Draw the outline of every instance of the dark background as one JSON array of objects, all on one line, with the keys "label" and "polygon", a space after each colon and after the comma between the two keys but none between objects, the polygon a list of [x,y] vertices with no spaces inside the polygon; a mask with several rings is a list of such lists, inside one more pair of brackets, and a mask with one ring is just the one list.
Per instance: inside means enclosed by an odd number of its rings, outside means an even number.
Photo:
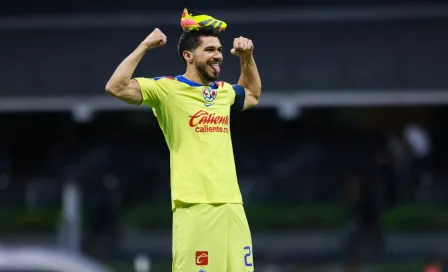
[{"label": "dark background", "polygon": [[[184,2],[176,1],[4,1],[0,6],[0,245],[7,250],[32,248],[42,255],[49,248],[53,254],[68,250],[75,256],[89,257],[115,271],[131,271],[134,258],[141,254],[152,261],[152,271],[169,271],[171,258],[171,219],[169,181],[169,154],[162,134],[150,110],[125,105],[104,93],[104,86],[116,67],[156,26],[168,36],[168,45],[146,55],[135,75],[148,77],[183,74],[184,67],[176,52],[180,14],[185,4],[192,10],[222,14],[230,26],[222,37],[223,46],[230,51],[233,38],[242,35],[254,40],[256,59],[263,82],[262,101],[257,109],[232,115],[232,136],[239,179],[253,236],[257,271],[421,271],[433,265],[443,272],[443,261],[448,255],[448,140],[448,54],[448,9],[444,1],[286,1],[265,2],[245,1]],[[238,60],[225,51],[222,80],[236,83],[239,75]],[[70,205],[69,188],[78,196]]]}]

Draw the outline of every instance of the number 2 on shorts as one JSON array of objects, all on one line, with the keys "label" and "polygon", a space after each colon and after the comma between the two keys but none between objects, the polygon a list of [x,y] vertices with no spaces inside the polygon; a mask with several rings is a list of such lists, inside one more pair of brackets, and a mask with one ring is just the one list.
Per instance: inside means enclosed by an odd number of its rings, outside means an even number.
[{"label": "number 2 on shorts", "polygon": [[252,253],[251,248],[250,246],[246,246],[245,248],[244,246],[244,249],[246,253],[244,257],[245,265],[247,267],[252,267],[253,265],[248,258],[251,257]]}]

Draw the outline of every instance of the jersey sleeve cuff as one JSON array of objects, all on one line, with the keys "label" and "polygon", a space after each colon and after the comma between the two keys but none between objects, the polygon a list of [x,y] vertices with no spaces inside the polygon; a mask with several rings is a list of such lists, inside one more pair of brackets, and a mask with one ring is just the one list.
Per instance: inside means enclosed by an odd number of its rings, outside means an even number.
[{"label": "jersey sleeve cuff", "polygon": [[232,104],[232,109],[235,110],[240,111],[242,110],[244,106],[245,96],[245,89],[243,86],[236,84],[232,85],[232,86],[235,92],[235,100],[233,106]]}]

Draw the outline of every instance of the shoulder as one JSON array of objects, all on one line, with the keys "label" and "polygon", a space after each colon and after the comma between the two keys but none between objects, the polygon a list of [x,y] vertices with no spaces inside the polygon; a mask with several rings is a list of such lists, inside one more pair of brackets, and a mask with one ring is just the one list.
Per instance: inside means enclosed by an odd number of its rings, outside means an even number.
[{"label": "shoulder", "polygon": [[175,82],[176,82],[174,77],[170,76],[158,76],[156,77],[140,77],[134,78],[139,84],[142,88],[150,88],[154,89],[155,88],[164,89],[165,87],[169,87],[169,85],[174,83]]},{"label": "shoulder", "polygon": [[135,77],[134,79],[140,82],[146,82],[144,83],[151,82],[163,82],[165,80],[173,80],[174,82],[174,77],[168,76],[159,76],[157,77]]},{"label": "shoulder", "polygon": [[175,77],[171,76],[161,76],[157,77],[153,77],[152,79],[156,81],[158,81],[162,80],[162,81],[166,80],[170,80],[174,81]]},{"label": "shoulder", "polygon": [[243,93],[244,91],[244,87],[241,86],[241,85],[229,83],[230,82],[220,81],[216,81],[215,84],[217,84],[218,87],[221,87],[225,89],[233,91],[236,95],[240,95],[242,91]]},{"label": "shoulder", "polygon": [[170,76],[158,76],[160,77],[156,77],[152,78],[153,80],[159,84],[159,85],[163,87],[168,86],[172,86],[174,84],[178,84],[178,81],[174,78],[176,77]]},{"label": "shoulder", "polygon": [[222,81],[217,84],[221,84],[223,88],[230,90],[235,93],[236,96],[244,96],[245,92],[245,89],[241,85],[228,83],[229,82],[227,82]]}]

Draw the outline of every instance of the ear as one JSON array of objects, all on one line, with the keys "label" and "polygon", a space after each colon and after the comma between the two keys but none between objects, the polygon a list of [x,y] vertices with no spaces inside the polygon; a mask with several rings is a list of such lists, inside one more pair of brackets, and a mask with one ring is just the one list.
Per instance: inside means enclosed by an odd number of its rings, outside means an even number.
[{"label": "ear", "polygon": [[192,63],[193,61],[193,53],[190,51],[185,50],[184,52],[183,50],[183,56],[187,63]]}]

